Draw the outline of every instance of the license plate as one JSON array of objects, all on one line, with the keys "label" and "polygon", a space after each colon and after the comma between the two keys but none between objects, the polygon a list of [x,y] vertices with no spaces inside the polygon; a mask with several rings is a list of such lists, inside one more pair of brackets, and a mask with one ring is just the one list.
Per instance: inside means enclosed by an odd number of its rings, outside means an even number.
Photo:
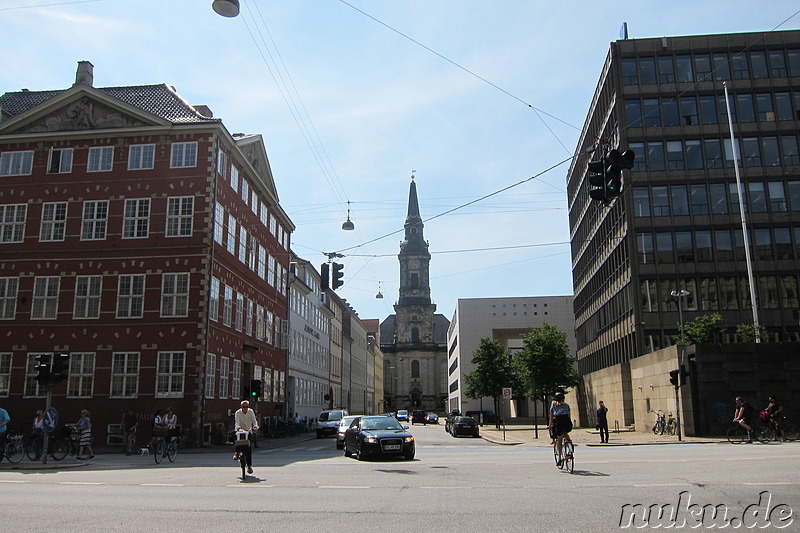
[{"label": "license plate", "polygon": [[387,451],[394,451],[399,450],[401,449],[401,445],[387,445],[383,448]]}]

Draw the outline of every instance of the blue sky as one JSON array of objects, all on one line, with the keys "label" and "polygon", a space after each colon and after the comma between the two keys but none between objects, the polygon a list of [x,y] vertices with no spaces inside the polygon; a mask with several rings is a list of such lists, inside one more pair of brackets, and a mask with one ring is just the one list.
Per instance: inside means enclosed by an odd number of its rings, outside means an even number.
[{"label": "blue sky", "polygon": [[[796,1],[617,2],[463,1],[315,0],[242,0],[242,15],[228,20],[212,12],[210,0],[0,0],[0,47],[3,51],[0,91],[63,89],[72,85],[78,60],[93,62],[95,86],[170,84],[191,104],[207,104],[231,132],[263,134],[281,203],[298,228],[293,236],[293,250],[319,267],[325,252],[343,252],[346,284],[339,292],[363,318],[386,318],[398,296],[398,256],[411,175],[415,171],[425,235],[430,244],[432,296],[440,312],[451,318],[457,298],[572,295],[566,184],[567,162],[545,171],[571,157],[611,41],[618,39],[622,22],[627,22],[631,38],[791,29],[800,27]],[[342,231],[349,201],[355,232]],[[441,216],[436,216],[518,183],[506,191]]]}]

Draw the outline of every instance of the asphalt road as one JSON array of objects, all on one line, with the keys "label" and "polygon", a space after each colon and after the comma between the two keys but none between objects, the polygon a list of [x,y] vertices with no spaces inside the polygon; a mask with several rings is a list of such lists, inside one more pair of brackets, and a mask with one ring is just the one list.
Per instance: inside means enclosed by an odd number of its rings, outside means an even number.
[{"label": "asphalt road", "polygon": [[[365,463],[343,456],[331,439],[298,441],[282,448],[254,452],[255,474],[244,483],[237,477],[241,472],[229,453],[180,454],[176,462],[156,465],[150,456],[98,455],[90,465],[73,468],[10,470],[6,462],[0,463],[0,512],[4,531],[189,531],[194,532],[329,531],[618,531],[621,525],[659,526],[658,511],[663,506],[662,528],[673,518],[688,529],[705,513],[703,525],[719,527],[727,521],[731,530],[749,525],[785,526],[782,531],[800,531],[800,478],[800,443],[763,445],[685,444],[601,448],[578,446],[573,475],[555,468],[551,449],[545,447],[496,445],[481,439],[452,438],[439,426],[413,426],[418,448],[415,460],[392,459]],[[710,506],[719,506],[713,519]]]}]

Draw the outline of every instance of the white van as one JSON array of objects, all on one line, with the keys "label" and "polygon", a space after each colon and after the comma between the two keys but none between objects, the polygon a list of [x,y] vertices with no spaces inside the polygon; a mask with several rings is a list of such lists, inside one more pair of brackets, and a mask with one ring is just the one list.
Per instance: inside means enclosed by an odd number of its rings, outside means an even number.
[{"label": "white van", "polygon": [[325,410],[320,413],[317,424],[316,433],[317,438],[321,438],[330,435],[336,435],[337,433],[339,423],[343,417],[348,416],[348,410]]}]

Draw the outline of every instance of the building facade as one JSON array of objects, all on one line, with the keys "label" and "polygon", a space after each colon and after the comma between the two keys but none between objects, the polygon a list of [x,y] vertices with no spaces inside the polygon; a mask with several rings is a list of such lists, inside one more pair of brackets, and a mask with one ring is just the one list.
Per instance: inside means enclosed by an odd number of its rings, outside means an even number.
[{"label": "building facade", "polygon": [[449,322],[444,315],[436,314],[436,305],[431,298],[430,275],[430,254],[423,233],[424,226],[420,213],[415,181],[413,177],[410,186],[407,216],[404,227],[405,232],[398,257],[400,266],[399,300],[394,305],[395,313],[383,321],[380,328],[381,350],[384,356],[385,405],[391,410],[416,408],[440,412],[444,410],[447,396],[446,381],[446,339]]},{"label": "building facade", "polygon": [[[615,385],[618,405],[613,406],[625,424],[634,424],[629,360],[673,345],[683,322],[718,312],[724,320],[723,342],[736,342],[736,325],[758,322],[767,329],[766,343],[799,341],[800,326],[793,314],[798,307],[798,260],[800,256],[800,151],[798,147],[800,99],[800,30],[775,32],[620,40],[611,44],[568,176],[569,213],[572,247],[578,365],[589,389],[601,382]],[[622,195],[609,206],[590,199],[587,165],[600,154],[617,147],[635,151],[635,167],[624,173]],[[745,242],[740,202],[746,214],[748,251]],[[743,194],[738,191],[735,162],[739,165]],[[612,376],[606,374],[610,368],[621,369]]]},{"label": "building facade", "polygon": [[13,418],[46,406],[46,389],[36,381],[36,355],[69,354],[69,378],[53,388],[53,404],[63,422],[77,422],[81,409],[91,410],[95,442],[111,442],[122,412],[132,407],[145,428],[156,410],[173,406],[189,446],[224,436],[240,400],[248,395],[253,379],[263,381],[262,397],[253,406],[263,416],[282,411],[285,394],[288,249],[293,225],[280,206],[262,137],[232,136],[205,106],[190,106],[168,85],[95,88],[92,64],[81,61],[73,87],[64,90],[10,92],[0,96],[0,320],[0,396]]},{"label": "building facade", "polygon": [[[458,409],[463,413],[470,411],[493,410],[495,401],[491,397],[471,399],[464,395],[466,389],[465,376],[475,369],[472,361],[473,355],[480,345],[481,339],[488,338],[498,342],[512,354],[524,348],[522,336],[534,329],[540,329],[546,324],[554,326],[566,334],[569,351],[573,355],[576,350],[574,331],[573,298],[569,296],[545,296],[539,297],[476,298],[458,300],[448,334],[448,410]],[[528,400],[502,400],[503,411],[497,414],[507,419],[518,417],[532,417],[534,413],[534,404]],[[541,413],[540,405],[536,412]]]}]

